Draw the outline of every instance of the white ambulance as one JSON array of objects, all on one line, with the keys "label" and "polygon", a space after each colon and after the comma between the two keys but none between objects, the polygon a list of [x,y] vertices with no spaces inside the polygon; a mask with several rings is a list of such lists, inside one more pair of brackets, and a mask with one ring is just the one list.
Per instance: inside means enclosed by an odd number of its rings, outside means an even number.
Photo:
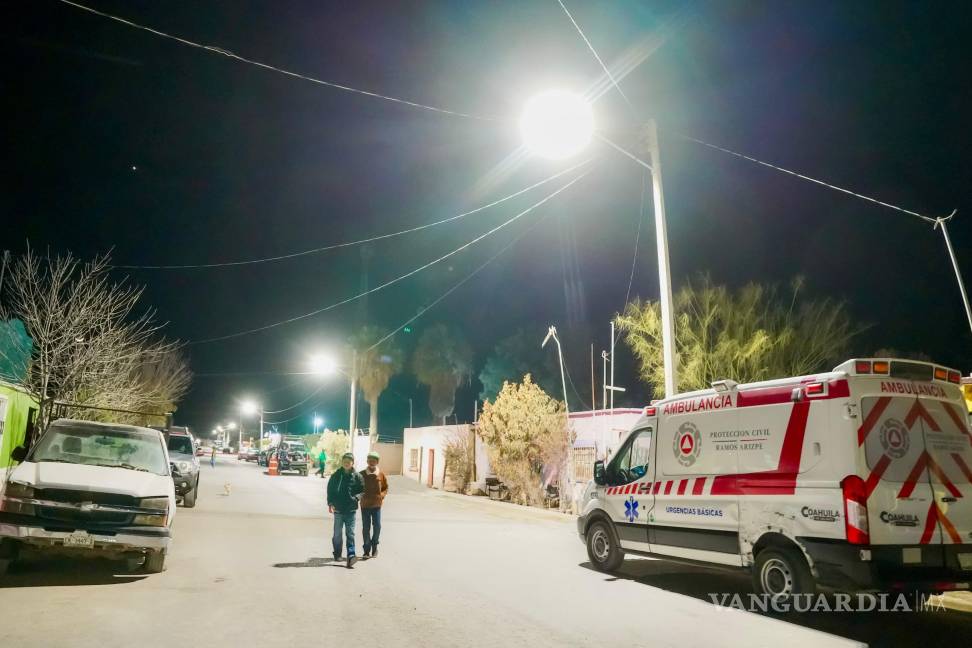
[{"label": "white ambulance", "polygon": [[628,553],[752,570],[754,590],[771,595],[813,592],[818,585],[841,590],[903,590],[942,591],[969,588],[972,575],[972,441],[964,411],[958,371],[928,363],[891,359],[861,359],[845,362],[830,373],[741,385],[731,381],[716,382],[710,390],[677,395],[650,405],[606,465],[600,461],[580,503],[578,530],[595,568],[614,571]]}]

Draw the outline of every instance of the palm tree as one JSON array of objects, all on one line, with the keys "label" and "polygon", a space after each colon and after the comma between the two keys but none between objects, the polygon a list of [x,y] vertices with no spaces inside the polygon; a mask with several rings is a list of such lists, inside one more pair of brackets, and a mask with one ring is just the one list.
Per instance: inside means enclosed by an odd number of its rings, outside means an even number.
[{"label": "palm tree", "polygon": [[472,373],[473,350],[462,335],[443,324],[438,324],[426,330],[419,342],[413,357],[413,366],[417,380],[430,387],[429,406],[434,417],[442,420],[444,425],[446,419],[454,410],[456,390],[463,381],[468,381]]},{"label": "palm tree", "polygon": [[400,372],[403,367],[403,353],[392,337],[382,341],[389,333],[385,328],[369,325],[361,328],[351,339],[351,343],[357,352],[357,374],[360,387],[369,405],[370,414],[369,433],[371,448],[377,440],[378,420],[378,402],[381,394],[387,387],[392,376]]}]

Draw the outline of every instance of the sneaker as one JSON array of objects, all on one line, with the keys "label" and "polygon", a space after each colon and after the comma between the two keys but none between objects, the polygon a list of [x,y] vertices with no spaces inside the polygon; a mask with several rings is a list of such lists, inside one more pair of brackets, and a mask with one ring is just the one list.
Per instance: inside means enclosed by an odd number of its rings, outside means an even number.
[{"label": "sneaker", "polygon": [[370,557],[371,555],[371,549],[365,549],[363,553],[363,557],[366,558]]},{"label": "sneaker", "polygon": [[349,556],[347,560],[347,568],[349,569],[353,568],[354,564],[357,562],[358,558],[355,556]]},{"label": "sneaker", "polygon": [[341,556],[341,555],[336,553],[332,555],[335,562],[336,562],[340,561],[342,557]]},{"label": "sneaker", "polygon": [[373,557],[377,557],[378,551],[377,545],[374,545],[371,551],[371,556]]}]

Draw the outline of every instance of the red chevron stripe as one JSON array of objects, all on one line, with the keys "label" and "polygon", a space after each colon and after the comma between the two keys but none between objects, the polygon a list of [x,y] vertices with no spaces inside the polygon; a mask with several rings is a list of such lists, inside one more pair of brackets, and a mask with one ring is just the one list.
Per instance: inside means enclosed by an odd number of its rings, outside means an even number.
[{"label": "red chevron stripe", "polygon": [[705,477],[695,478],[695,482],[693,486],[692,495],[698,496],[703,494],[704,487],[706,479]]},{"label": "red chevron stripe", "polygon": [[879,397],[858,431],[858,444],[862,446],[867,436],[876,424],[891,401],[891,397]]}]

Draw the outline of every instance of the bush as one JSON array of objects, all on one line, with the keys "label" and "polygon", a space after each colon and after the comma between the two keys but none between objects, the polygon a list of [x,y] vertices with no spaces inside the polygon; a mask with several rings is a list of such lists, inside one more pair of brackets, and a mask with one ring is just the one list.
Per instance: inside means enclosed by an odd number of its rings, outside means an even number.
[{"label": "bush", "polygon": [[308,450],[315,462],[322,449],[323,449],[327,456],[326,465],[327,472],[334,472],[341,466],[341,456],[349,450],[349,445],[350,441],[347,432],[343,430],[334,431],[330,430],[325,430],[315,445]]},{"label": "bush", "polygon": [[563,403],[552,398],[533,382],[529,373],[520,384],[505,382],[494,403],[485,402],[477,433],[487,445],[491,465],[498,478],[506,485],[513,501],[529,505],[542,505],[544,498],[542,478],[544,465],[562,467],[566,453],[567,441],[567,419]]},{"label": "bush", "polygon": [[457,430],[446,440],[444,452],[446,475],[451,481],[457,492],[465,493],[469,484],[472,480],[474,466],[473,447],[469,434],[465,431]]}]

